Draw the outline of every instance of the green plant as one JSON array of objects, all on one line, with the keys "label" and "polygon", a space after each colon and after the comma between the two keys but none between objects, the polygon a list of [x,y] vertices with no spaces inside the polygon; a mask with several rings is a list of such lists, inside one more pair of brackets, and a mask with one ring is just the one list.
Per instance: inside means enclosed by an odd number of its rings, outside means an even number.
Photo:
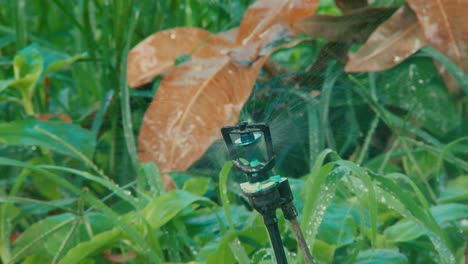
[{"label": "green plant", "polygon": [[[0,243],[2,263],[90,263],[129,262],[271,263],[272,253],[260,216],[246,208],[238,186],[239,176],[226,161],[225,148],[217,140],[220,126],[234,124],[239,119],[270,123],[277,160],[276,172],[290,178],[305,235],[317,263],[464,263],[467,237],[467,142],[466,51],[462,45],[466,40],[463,10],[465,4],[455,1],[372,1],[372,7],[365,1],[258,1],[242,15],[250,1],[62,1],[17,0],[0,6],[0,201]],[[280,217],[280,227],[290,263],[297,263],[297,248],[289,226]],[[67,114],[72,124],[56,118],[39,120],[38,113]],[[438,35],[448,47],[439,46],[437,39],[429,36],[431,24],[443,28]],[[150,64],[155,47],[164,51],[157,68]],[[129,90],[127,85],[147,84],[140,90]],[[140,132],[138,151],[133,137]],[[455,81],[448,79],[442,68],[446,69]],[[421,40],[416,47],[407,42]],[[220,122],[209,121],[223,115]],[[147,41],[140,40],[156,31]]]}]

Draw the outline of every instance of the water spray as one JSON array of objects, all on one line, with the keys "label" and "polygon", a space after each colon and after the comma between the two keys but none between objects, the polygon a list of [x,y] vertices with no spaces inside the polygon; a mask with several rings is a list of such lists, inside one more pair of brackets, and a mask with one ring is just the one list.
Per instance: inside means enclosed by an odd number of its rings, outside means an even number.
[{"label": "water spray", "polygon": [[276,209],[281,208],[284,216],[290,223],[300,250],[307,264],[313,264],[312,257],[303,236],[297,219],[298,213],[293,203],[294,198],[287,178],[278,175],[274,176],[270,176],[270,171],[274,168],[275,160],[270,131],[268,125],[264,124],[248,124],[248,122],[240,122],[238,125],[222,127],[221,131],[231,157],[232,162],[235,166],[246,174],[248,181],[240,184],[243,193],[248,199],[251,206],[262,215],[266,227],[268,231],[272,247],[278,264],[286,264],[287,261],[280,233],[278,227],[278,220],[276,214]]}]

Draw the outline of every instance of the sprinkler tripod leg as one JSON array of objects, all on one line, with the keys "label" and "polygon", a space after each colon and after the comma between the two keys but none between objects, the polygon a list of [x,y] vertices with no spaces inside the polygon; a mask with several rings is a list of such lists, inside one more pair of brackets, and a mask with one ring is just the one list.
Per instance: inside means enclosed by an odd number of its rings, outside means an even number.
[{"label": "sprinkler tripod leg", "polygon": [[313,260],[310,252],[307,246],[306,242],[304,238],[299,224],[296,217],[293,219],[289,220],[299,248],[304,259],[306,264],[313,264]]},{"label": "sprinkler tripod leg", "polygon": [[278,264],[287,264],[287,261],[280,233],[278,226],[278,222],[277,218],[275,214],[270,214],[268,215],[263,215],[264,223],[268,231],[270,239],[274,252],[277,263]]}]

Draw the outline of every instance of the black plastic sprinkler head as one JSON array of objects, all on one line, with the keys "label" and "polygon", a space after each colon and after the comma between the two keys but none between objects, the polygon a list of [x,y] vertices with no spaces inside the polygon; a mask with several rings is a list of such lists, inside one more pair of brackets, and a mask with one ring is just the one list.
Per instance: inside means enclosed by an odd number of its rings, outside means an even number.
[{"label": "black plastic sprinkler head", "polygon": [[[268,231],[277,262],[279,264],[285,264],[287,261],[277,222],[276,211],[279,207],[282,209],[284,217],[289,220],[293,228],[294,233],[307,264],[312,263],[312,258],[303,237],[296,218],[298,214],[293,202],[293,195],[287,178],[278,175],[274,176],[269,176],[269,171],[275,166],[275,159],[269,127],[265,124],[248,124],[248,122],[241,122],[237,125],[223,127],[221,130],[224,140],[228,148],[231,158],[233,164],[247,175],[248,181],[240,184],[243,193],[247,196],[252,207],[263,216],[264,223]],[[263,156],[262,152],[267,152]]]},{"label": "black plastic sprinkler head", "polygon": [[[228,148],[233,164],[247,175],[248,181],[252,183],[264,181],[269,178],[268,173],[275,165],[275,160],[269,127],[265,124],[248,124],[248,122],[241,122],[237,125],[223,127],[221,130],[224,140]],[[263,138],[266,149],[266,159],[262,161],[259,146]]]}]

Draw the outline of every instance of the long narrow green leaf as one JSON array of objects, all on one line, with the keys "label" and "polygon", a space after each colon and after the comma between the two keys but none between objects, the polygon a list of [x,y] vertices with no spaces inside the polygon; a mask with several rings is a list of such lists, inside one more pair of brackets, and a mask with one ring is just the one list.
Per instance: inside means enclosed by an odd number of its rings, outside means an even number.
[{"label": "long narrow green leaf", "polygon": [[230,208],[229,206],[230,204],[228,196],[227,184],[228,182],[228,177],[233,165],[232,164],[231,162],[226,162],[221,171],[219,175],[219,193],[226,218],[228,222],[231,231],[235,230],[234,224],[232,218]]},{"label": "long narrow green leaf", "polygon": [[154,259],[159,259],[159,257],[153,252],[148,244],[142,235],[136,230],[134,226],[130,225],[125,221],[122,221],[119,215],[116,213],[101,201],[89,193],[81,190],[76,187],[65,179],[51,172],[46,170],[23,162],[5,158],[0,158],[0,165],[9,166],[14,166],[19,167],[28,168],[36,172],[51,181],[56,183],[76,195],[80,196],[90,205],[94,207],[105,214],[111,219],[113,220],[115,225],[120,227],[121,230],[139,245],[146,254],[150,257]]},{"label": "long narrow green leaf", "polygon": [[414,201],[412,197],[403,190],[396,184],[388,178],[375,174],[371,177],[377,181],[380,188],[387,193],[384,200],[381,200],[383,203],[396,210],[405,217],[414,220],[425,232],[429,237],[434,245],[435,248],[439,254],[439,259],[440,263],[449,264],[455,263],[455,258],[452,251],[452,247],[446,235],[442,229],[437,223],[429,210],[426,210],[421,207]]},{"label": "long narrow green leaf", "polygon": [[79,244],[67,252],[67,254],[60,260],[59,264],[75,264],[90,256],[111,245],[119,240],[121,236],[121,230],[113,228],[114,229],[101,233],[95,236],[88,241]]}]

